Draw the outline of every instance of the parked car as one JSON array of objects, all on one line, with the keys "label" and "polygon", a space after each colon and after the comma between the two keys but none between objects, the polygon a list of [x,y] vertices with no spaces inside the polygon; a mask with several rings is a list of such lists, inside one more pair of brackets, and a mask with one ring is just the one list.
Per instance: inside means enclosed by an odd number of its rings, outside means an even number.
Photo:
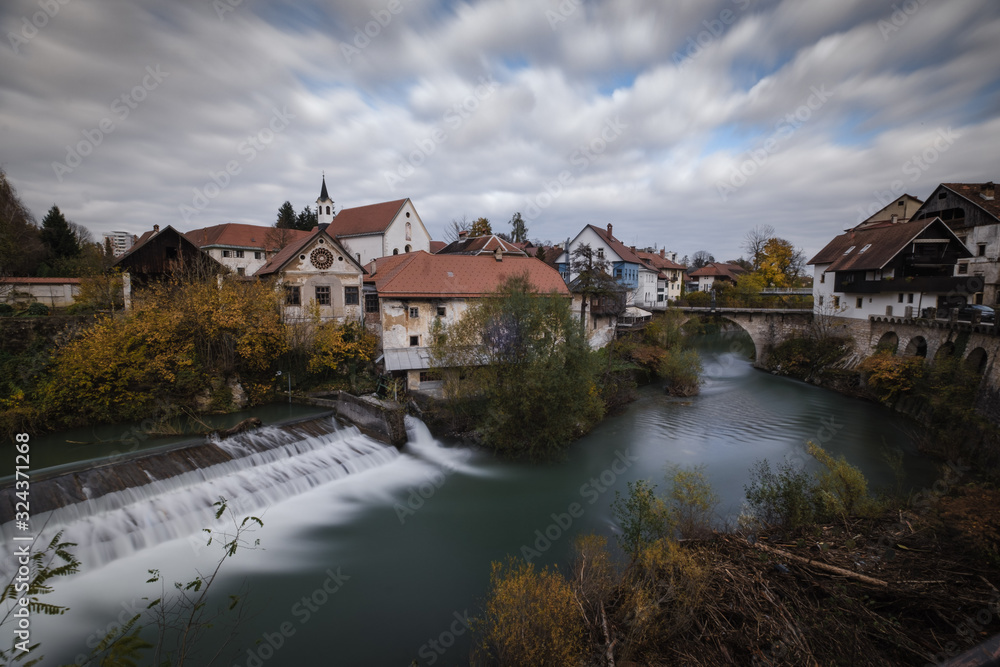
[{"label": "parked car", "polygon": [[991,324],[995,322],[995,314],[994,309],[988,306],[975,304],[968,304],[959,308],[958,319],[962,321],[970,321],[974,314],[978,313],[980,322]]}]

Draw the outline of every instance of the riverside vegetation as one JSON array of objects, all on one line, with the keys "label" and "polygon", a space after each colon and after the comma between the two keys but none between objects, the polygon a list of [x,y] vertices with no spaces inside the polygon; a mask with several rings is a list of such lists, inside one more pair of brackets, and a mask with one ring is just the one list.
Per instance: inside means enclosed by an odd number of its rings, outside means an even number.
[{"label": "riverside vegetation", "polygon": [[183,280],[150,286],[137,297],[130,312],[97,313],[73,335],[35,339],[27,348],[14,351],[6,346],[0,351],[0,430],[7,434],[147,418],[154,414],[170,416],[180,411],[223,412],[272,400],[283,384],[276,376],[277,371],[291,372],[298,388],[341,388],[361,391],[374,389],[376,381],[372,361],[378,340],[359,323],[320,324],[318,315],[305,324],[283,322],[279,295],[270,283],[225,279],[188,277]]},{"label": "riverside vegetation", "polygon": [[863,475],[842,458],[835,459],[816,445],[808,446],[820,469],[812,475],[785,462],[775,466],[761,460],[751,472],[745,514],[727,531],[713,527],[715,497],[701,470],[672,469],[667,476],[667,493],[659,494],[650,482],[632,482],[626,495],[617,497],[611,508],[620,530],[616,551],[600,535],[579,536],[573,561],[567,568],[541,567],[513,558],[492,564],[490,591],[476,622],[471,661],[474,665],[574,665],[659,664],[823,665],[939,664],[993,635],[1000,626],[1000,557],[981,534],[998,535],[1000,510],[971,519],[964,511],[973,502],[997,507],[1000,491],[979,485],[956,486],[958,478],[949,471],[933,489],[910,497],[871,492]]},{"label": "riverside vegetation", "polygon": [[473,431],[482,443],[502,455],[543,459],[561,453],[570,442],[590,429],[602,417],[634,399],[637,381],[664,380],[668,391],[682,396],[698,392],[700,365],[696,351],[685,349],[678,318],[672,314],[662,315],[648,325],[643,332],[617,340],[599,351],[590,350],[579,321],[571,312],[569,299],[558,295],[541,294],[522,276],[509,277],[495,292],[469,308],[462,320],[446,328],[438,322],[433,333],[433,364],[443,381],[445,400],[429,411],[428,417],[436,426],[454,432]]}]

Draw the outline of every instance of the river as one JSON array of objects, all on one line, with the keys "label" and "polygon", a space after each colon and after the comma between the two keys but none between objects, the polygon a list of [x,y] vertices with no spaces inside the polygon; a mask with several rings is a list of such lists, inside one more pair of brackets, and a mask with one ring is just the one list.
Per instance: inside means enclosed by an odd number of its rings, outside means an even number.
[{"label": "river", "polygon": [[[217,664],[234,665],[455,665],[467,663],[469,639],[465,618],[478,610],[488,587],[490,563],[510,555],[529,556],[538,564],[563,564],[570,555],[574,535],[593,531],[613,538],[610,504],[630,480],[647,479],[661,483],[668,465],[705,465],[707,477],[720,497],[720,521],[733,521],[741,506],[749,467],[760,458],[813,466],[803,449],[809,439],[862,468],[873,486],[893,484],[894,476],[882,453],[883,447],[902,448],[908,484],[920,488],[932,482],[937,467],[914,451],[910,422],[872,404],[752,369],[745,353],[751,344],[745,336],[704,337],[699,348],[706,371],[702,394],[689,399],[668,398],[658,387],[645,387],[623,414],[608,419],[571,447],[565,461],[543,465],[502,462],[484,453],[433,439],[419,420],[408,421],[411,441],[398,455],[390,451],[373,466],[288,496],[256,511],[265,524],[253,534],[260,548],[241,551],[228,562],[216,587],[219,600],[246,583],[251,616],[240,624],[236,654]],[[206,547],[200,533],[115,556],[114,561],[59,581],[50,600],[72,608],[62,617],[35,617],[33,641],[40,641],[49,665],[73,660],[112,625],[144,607],[143,596],[158,597],[158,587],[144,584],[149,568],[159,568],[167,581],[189,579],[195,568],[208,569],[221,555],[216,545]],[[368,439],[351,432],[343,437]],[[212,524],[210,512],[201,525]]]}]

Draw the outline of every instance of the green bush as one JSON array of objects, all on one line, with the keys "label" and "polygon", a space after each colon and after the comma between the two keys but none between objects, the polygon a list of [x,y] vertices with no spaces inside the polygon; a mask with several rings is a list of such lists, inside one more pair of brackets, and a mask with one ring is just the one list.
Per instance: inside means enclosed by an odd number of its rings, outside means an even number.
[{"label": "green bush", "polygon": [[753,518],[766,525],[795,529],[815,521],[817,514],[814,480],[806,472],[797,470],[787,461],[778,464],[774,470],[766,459],[755,463],[750,471],[751,481],[744,488],[748,504]]},{"label": "green bush", "polygon": [[663,501],[655,492],[655,485],[650,485],[645,479],[627,483],[628,495],[623,497],[617,490],[612,505],[612,513],[621,530],[621,534],[616,536],[620,547],[634,562],[648,545],[672,533],[672,518]]},{"label": "green bush", "polygon": [[705,476],[705,464],[687,470],[675,465],[668,469],[666,477],[669,487],[665,500],[667,508],[672,518],[672,522],[681,538],[689,539],[705,537],[711,533],[711,525],[714,513],[720,498],[715,494]]},{"label": "green bush", "polygon": [[6,303],[0,303],[0,316],[12,316],[14,312],[13,308],[10,304]]},{"label": "green bush", "polygon": [[27,316],[47,316],[49,313],[49,308],[43,304],[38,302],[33,302],[28,308],[26,312]]}]

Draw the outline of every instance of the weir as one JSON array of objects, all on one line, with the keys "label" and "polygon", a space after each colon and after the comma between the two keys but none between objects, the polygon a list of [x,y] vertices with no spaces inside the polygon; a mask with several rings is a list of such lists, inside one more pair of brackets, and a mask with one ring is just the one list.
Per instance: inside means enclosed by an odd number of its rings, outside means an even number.
[{"label": "weir", "polygon": [[[221,440],[209,440],[174,449],[89,465],[82,468],[44,476],[31,481],[31,536],[45,528],[38,544],[46,544],[57,531],[65,530],[62,539],[79,545],[73,551],[89,567],[96,567],[146,547],[193,534],[215,523],[213,503],[224,497],[239,518],[330,481],[384,464],[400,456],[397,449],[376,441],[351,426],[341,426],[333,416],[280,426],[269,426]],[[0,490],[0,542],[12,544],[12,536],[27,534],[12,522],[16,499],[13,479]]]}]

